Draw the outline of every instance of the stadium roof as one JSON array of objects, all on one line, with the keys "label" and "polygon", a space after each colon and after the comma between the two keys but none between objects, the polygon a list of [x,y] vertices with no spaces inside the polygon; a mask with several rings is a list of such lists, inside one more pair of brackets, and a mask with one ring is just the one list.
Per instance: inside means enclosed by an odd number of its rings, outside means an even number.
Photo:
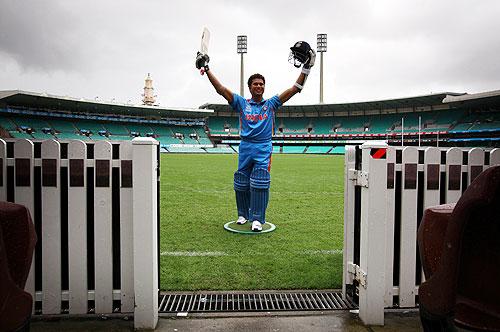
[{"label": "stadium roof", "polygon": [[64,96],[59,96],[43,93],[39,93],[16,90],[8,90],[6,91],[0,91],[0,106],[12,106],[42,109],[55,110],[78,113],[107,114],[130,116],[173,118],[198,118],[207,116],[214,111],[210,109],[188,108],[179,108],[139,105],[82,99]]},{"label": "stadium roof", "polygon": [[[286,105],[282,107],[282,111],[292,113],[297,112],[301,113],[314,112],[322,113],[325,112],[339,112],[346,111],[350,112],[355,111],[380,110],[414,108],[430,106],[442,104],[444,99],[450,96],[458,96],[465,95],[462,93],[445,92],[441,93],[419,96],[402,98],[361,102],[330,104],[295,105]],[[229,105],[225,104],[206,104],[199,107],[202,108],[207,108],[215,110],[217,112],[230,110]]]},{"label": "stadium roof", "polygon": [[485,92],[472,94],[464,94],[456,96],[447,96],[443,101],[443,103],[458,104],[462,105],[466,104],[471,106],[479,104],[500,105],[500,90],[496,90],[492,91]]}]

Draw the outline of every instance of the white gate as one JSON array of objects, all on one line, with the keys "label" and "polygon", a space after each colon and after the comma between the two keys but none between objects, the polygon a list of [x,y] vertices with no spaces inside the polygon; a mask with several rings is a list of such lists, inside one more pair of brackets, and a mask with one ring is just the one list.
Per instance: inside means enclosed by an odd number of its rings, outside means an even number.
[{"label": "white gate", "polygon": [[88,143],[79,140],[63,141],[50,140],[35,142],[25,139],[0,141],[0,200],[7,200],[25,205],[29,210],[34,221],[38,239],[31,270],[25,288],[34,298],[33,314],[37,315],[134,313],[135,328],[155,328],[158,317],[157,192],[158,142],[150,138],[137,138],[132,141],[113,142],[103,141]]},{"label": "white gate", "polygon": [[424,209],[430,206],[457,202],[462,193],[477,175],[487,167],[500,164],[500,149],[487,150],[480,148],[449,148],[445,149],[433,147],[390,147],[384,143],[376,142],[368,142],[359,147],[346,147],[345,161],[344,208],[344,247],[343,292],[357,298],[359,303],[359,315],[365,324],[384,325],[384,308],[393,307],[415,307],[418,302],[418,287],[424,277],[420,265],[417,247],[417,230]]}]

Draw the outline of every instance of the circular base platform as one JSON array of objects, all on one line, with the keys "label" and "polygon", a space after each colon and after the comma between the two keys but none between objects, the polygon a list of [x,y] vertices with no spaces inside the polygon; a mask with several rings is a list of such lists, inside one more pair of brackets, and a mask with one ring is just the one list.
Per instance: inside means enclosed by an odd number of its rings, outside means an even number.
[{"label": "circular base platform", "polygon": [[274,231],[277,227],[275,225],[269,222],[266,222],[266,223],[262,225],[263,230],[259,232],[255,232],[251,230],[251,222],[247,222],[246,224],[242,225],[237,224],[236,221],[233,221],[229,222],[224,225],[224,229],[231,232],[242,234],[256,235],[260,234],[267,233]]}]

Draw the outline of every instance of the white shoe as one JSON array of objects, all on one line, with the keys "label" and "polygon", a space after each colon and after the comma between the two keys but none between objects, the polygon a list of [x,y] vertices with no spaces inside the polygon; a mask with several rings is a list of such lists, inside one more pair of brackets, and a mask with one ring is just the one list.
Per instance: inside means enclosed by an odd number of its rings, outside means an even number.
[{"label": "white shoe", "polygon": [[244,225],[248,220],[245,218],[241,216],[239,216],[236,222],[239,225]]},{"label": "white shoe", "polygon": [[257,232],[263,231],[262,230],[262,225],[259,221],[255,220],[254,222],[253,220],[252,227],[252,231]]}]

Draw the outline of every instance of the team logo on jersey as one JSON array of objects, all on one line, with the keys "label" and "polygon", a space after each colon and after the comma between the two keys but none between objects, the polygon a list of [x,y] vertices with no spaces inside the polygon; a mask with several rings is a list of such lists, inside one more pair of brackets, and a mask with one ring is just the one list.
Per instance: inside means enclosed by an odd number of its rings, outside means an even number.
[{"label": "team logo on jersey", "polygon": [[265,120],[269,117],[268,116],[267,114],[261,115],[263,114],[246,114],[245,118],[247,121],[256,122]]},{"label": "team logo on jersey", "polygon": [[263,107],[263,111],[267,111],[268,107],[269,106],[265,105]]}]

